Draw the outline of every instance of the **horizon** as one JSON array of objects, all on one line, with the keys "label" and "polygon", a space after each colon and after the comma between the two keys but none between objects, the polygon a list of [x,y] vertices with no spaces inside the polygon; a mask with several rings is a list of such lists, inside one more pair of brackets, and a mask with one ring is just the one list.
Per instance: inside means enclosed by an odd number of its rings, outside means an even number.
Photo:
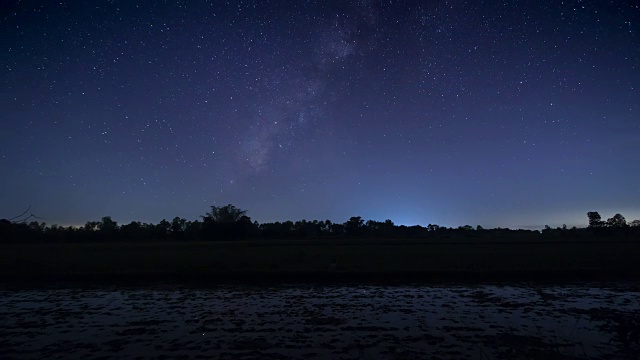
[{"label": "horizon", "polygon": [[[364,221],[371,220],[381,222],[386,220],[390,220],[397,226],[417,226],[426,227],[431,224],[437,225],[441,227],[452,228],[469,225],[475,229],[478,225],[485,229],[494,229],[529,230],[542,230],[547,226],[554,228],[562,228],[565,224],[567,228],[584,228],[588,227],[588,221],[550,223],[546,223],[542,225],[496,225],[468,223],[452,224],[441,224],[433,222],[412,223],[408,222],[396,221],[392,217],[380,218],[369,218],[365,216],[360,216]],[[116,217],[108,215],[103,215],[109,217],[120,226],[136,222],[153,224],[157,224],[163,220],[170,221],[176,217],[190,221],[202,221],[202,216],[198,216],[194,218],[189,218],[178,216],[173,216],[165,217],[155,220],[129,219],[122,221]],[[256,221],[260,224],[290,221],[295,222],[304,220],[309,222],[314,220],[321,221],[329,220],[333,223],[342,224],[349,220],[349,217],[343,220],[338,220],[326,218],[316,218],[310,219],[306,218],[292,219],[284,219],[260,220],[252,217],[250,210],[240,208],[246,211],[252,222]],[[63,224],[47,222],[45,218],[34,218],[25,222],[37,221],[40,223],[44,223],[48,226],[56,225],[66,227],[82,228],[87,222],[94,221],[98,221],[104,216],[94,219],[89,219],[79,224]],[[616,213],[624,216],[627,222],[640,219],[640,216],[628,216],[623,212],[616,211],[610,213],[595,210],[601,215],[603,220],[613,217]],[[583,217],[587,219],[586,211]],[[361,215],[352,215],[356,217]]]}]

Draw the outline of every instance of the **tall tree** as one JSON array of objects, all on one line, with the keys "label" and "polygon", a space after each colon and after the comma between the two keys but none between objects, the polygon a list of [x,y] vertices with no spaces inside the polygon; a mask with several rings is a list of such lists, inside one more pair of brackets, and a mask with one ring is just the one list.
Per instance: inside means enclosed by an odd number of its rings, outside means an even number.
[{"label": "tall tree", "polygon": [[165,239],[169,236],[171,227],[171,223],[165,219],[162,219],[155,227],[155,236],[156,236],[160,239]]},{"label": "tall tree", "polygon": [[210,206],[211,210],[201,217],[206,221],[213,221],[219,223],[234,223],[240,221],[241,218],[246,215],[247,211],[238,208],[231,204],[219,207],[215,206]]},{"label": "tall tree", "polygon": [[364,229],[364,220],[359,216],[356,216],[352,217],[344,224],[347,235],[361,235]]},{"label": "tall tree", "polygon": [[604,224],[601,217],[599,213],[595,211],[590,211],[592,212],[587,212],[587,214],[589,221],[589,227],[592,228],[602,227]]},{"label": "tall tree", "polygon": [[607,226],[616,228],[625,227],[627,226],[626,220],[622,215],[618,213],[613,216],[613,217],[608,219],[606,223],[608,225]]},{"label": "tall tree", "polygon": [[106,232],[110,233],[115,232],[118,228],[117,222],[113,220],[110,216],[106,216],[101,219],[101,222],[97,225],[100,230],[101,231],[106,233]]},{"label": "tall tree", "polygon": [[178,217],[174,217],[173,221],[172,219],[170,230],[172,239],[173,238],[180,238],[183,236],[186,229],[187,220],[183,218]]},{"label": "tall tree", "polygon": [[251,231],[252,224],[250,218],[246,215],[247,211],[238,208],[231,204],[221,207],[211,206],[211,210],[202,216],[203,220],[202,230],[205,239],[234,239],[246,237]]}]

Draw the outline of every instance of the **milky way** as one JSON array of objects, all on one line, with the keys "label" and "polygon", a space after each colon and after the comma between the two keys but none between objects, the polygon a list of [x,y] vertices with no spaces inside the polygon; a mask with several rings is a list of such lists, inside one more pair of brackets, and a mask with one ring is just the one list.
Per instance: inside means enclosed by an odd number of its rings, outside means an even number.
[{"label": "milky way", "polygon": [[257,221],[329,219],[342,222],[352,216],[410,224],[473,225],[515,227],[586,225],[586,211],[598,211],[606,218],[619,211],[630,220],[640,217],[640,167],[636,159],[640,142],[640,73],[639,6],[633,1],[545,1],[528,4],[517,1],[360,1],[189,1],[157,2],[115,1],[87,2],[10,1],[2,6],[1,34],[5,50],[0,70],[2,115],[0,137],[0,170],[4,182],[0,194],[0,218],[14,216],[29,205],[49,224],[77,225],[109,215],[122,224],[135,220],[155,222],[176,216],[195,219],[213,205],[235,204]]}]

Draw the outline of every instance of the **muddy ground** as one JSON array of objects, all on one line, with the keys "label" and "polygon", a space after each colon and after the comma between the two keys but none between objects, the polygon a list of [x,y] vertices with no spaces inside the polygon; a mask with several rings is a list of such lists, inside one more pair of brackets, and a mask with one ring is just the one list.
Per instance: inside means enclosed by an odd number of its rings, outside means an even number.
[{"label": "muddy ground", "polygon": [[585,283],[568,285],[504,284],[473,286],[454,284],[400,286],[356,285],[325,286],[297,284],[268,287],[226,285],[213,287],[165,285],[69,288],[53,286],[35,288],[8,286],[0,289],[0,359],[138,358],[251,359],[632,359],[640,357],[640,289],[637,283],[603,283]]}]

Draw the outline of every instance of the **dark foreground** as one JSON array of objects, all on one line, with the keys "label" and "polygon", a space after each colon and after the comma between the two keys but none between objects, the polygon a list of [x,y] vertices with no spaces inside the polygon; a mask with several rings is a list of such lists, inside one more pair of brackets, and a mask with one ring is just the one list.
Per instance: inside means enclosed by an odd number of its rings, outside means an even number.
[{"label": "dark foreground", "polygon": [[158,281],[220,283],[271,283],[296,282],[333,283],[337,282],[378,283],[392,283],[451,281],[557,281],[632,280],[640,278],[640,241],[622,242],[609,241],[585,242],[558,241],[546,242],[491,241],[461,242],[410,240],[395,240],[248,241],[222,242],[174,242],[122,243],[4,244],[0,245],[0,282],[42,282],[79,281],[85,283],[140,282]]},{"label": "dark foreground", "polygon": [[43,288],[5,286],[0,292],[0,304],[3,314],[0,318],[0,359],[15,359],[199,358],[232,359],[638,359],[640,352],[640,290],[637,283],[585,283],[569,285],[542,285],[528,284],[471,286],[455,284],[432,286],[416,285],[394,286],[321,286],[304,284],[270,287],[228,285],[203,287],[172,285],[137,287],[113,287],[73,288],[54,286]]}]

